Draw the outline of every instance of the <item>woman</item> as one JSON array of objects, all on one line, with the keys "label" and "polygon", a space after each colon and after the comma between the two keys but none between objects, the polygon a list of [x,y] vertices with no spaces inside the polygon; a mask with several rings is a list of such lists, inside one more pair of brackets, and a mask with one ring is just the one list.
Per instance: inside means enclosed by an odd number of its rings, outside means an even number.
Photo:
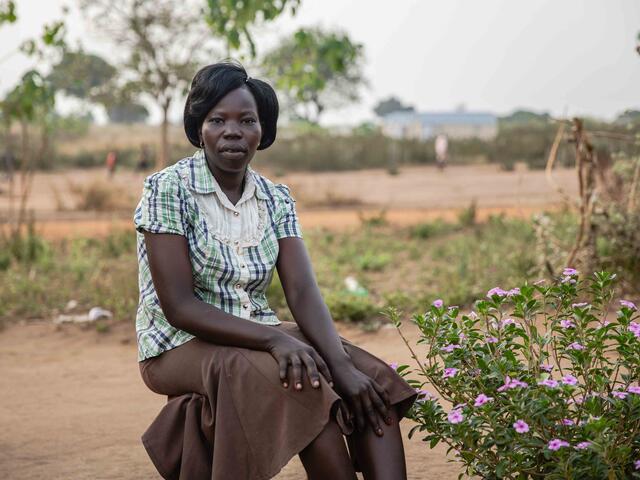
[{"label": "woman", "polygon": [[[285,185],[274,184],[248,167],[257,149],[265,149],[275,141],[278,104],[274,90],[265,82],[248,77],[241,65],[233,63],[219,63],[202,68],[194,77],[185,105],[184,124],[187,137],[199,150],[193,155],[147,178],[134,218],[138,236],[140,299],[136,323],[141,375],[152,391],[169,396],[169,402],[143,437],[143,444],[164,478],[265,479],[273,477],[297,453],[310,479],[355,479],[355,469],[361,468],[366,479],[401,479],[407,477],[399,421],[415,399],[415,391],[385,363],[339,337],[318,288],[298,223],[294,201]],[[264,296],[276,267],[295,322],[279,322]],[[342,434],[348,435],[350,457]]]}]

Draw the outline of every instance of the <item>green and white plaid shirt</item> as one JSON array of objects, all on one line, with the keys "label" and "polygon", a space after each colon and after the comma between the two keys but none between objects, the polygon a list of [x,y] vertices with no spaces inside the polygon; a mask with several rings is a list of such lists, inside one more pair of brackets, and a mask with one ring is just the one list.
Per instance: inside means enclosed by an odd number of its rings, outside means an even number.
[{"label": "green and white plaid shirt", "polygon": [[[257,219],[256,235],[242,239],[228,236],[229,229],[224,230],[213,225],[202,206],[204,201],[217,201],[216,195],[224,196],[208,167],[202,151],[198,151],[194,156],[186,158],[169,167],[146,178],[141,199],[135,211],[134,222],[137,232],[137,252],[139,267],[139,305],[137,310],[136,325],[139,361],[159,355],[192,339],[193,335],[173,327],[167,320],[161,308],[151,277],[143,232],[183,235],[187,239],[193,275],[194,293],[197,298],[236,316],[264,324],[276,325],[280,322],[268,305],[265,293],[271,281],[279,252],[278,239],[291,236],[302,237],[294,202],[287,186],[273,183],[249,168],[245,180],[245,193],[237,206],[249,196],[255,195],[257,210],[252,216]],[[241,213],[228,201],[223,201],[220,208],[229,208],[236,217]]]}]

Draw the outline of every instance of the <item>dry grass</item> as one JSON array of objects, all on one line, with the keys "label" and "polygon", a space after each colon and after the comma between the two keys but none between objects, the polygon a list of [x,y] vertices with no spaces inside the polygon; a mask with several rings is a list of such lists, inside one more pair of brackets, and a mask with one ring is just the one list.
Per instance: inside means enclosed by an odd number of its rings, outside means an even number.
[{"label": "dry grass", "polygon": [[[131,206],[134,201],[130,194],[123,187],[104,180],[96,179],[85,185],[79,184],[69,181],[69,185],[68,190],[72,193],[76,200],[75,205],[75,210],[103,212],[109,212],[130,210]],[[63,203],[62,207],[68,209]]]}]

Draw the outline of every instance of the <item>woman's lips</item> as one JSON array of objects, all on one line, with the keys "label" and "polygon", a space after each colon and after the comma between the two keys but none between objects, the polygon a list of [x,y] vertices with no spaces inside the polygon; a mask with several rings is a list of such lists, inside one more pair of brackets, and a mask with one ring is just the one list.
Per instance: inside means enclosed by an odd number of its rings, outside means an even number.
[{"label": "woman's lips", "polygon": [[222,150],[219,152],[219,156],[223,158],[232,159],[238,159],[243,158],[247,155],[246,151],[242,151],[236,150],[238,151],[230,150]]}]

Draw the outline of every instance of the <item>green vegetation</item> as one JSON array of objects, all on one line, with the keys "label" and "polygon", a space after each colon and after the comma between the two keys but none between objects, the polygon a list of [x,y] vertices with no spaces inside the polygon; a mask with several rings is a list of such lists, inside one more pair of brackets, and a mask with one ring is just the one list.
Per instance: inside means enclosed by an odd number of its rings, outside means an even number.
[{"label": "green vegetation", "polygon": [[[306,240],[321,289],[336,321],[377,322],[384,307],[390,304],[422,309],[433,296],[443,296],[447,302],[463,305],[494,284],[508,285],[535,271],[535,239],[533,226],[527,222],[496,217],[486,223],[468,227],[462,225],[437,222],[402,229],[379,222],[363,222],[361,228],[340,232],[317,230],[306,232]],[[61,312],[70,300],[77,300],[80,310],[98,306],[112,310],[116,319],[131,321],[135,314],[137,298],[137,264],[135,256],[135,235],[131,232],[115,233],[103,239],[74,239],[50,244],[31,233],[22,237],[1,240],[0,277],[0,318],[45,317]],[[271,305],[282,318],[291,319],[277,276],[268,292]],[[366,295],[349,292],[343,281],[351,275],[368,291]]]}]

